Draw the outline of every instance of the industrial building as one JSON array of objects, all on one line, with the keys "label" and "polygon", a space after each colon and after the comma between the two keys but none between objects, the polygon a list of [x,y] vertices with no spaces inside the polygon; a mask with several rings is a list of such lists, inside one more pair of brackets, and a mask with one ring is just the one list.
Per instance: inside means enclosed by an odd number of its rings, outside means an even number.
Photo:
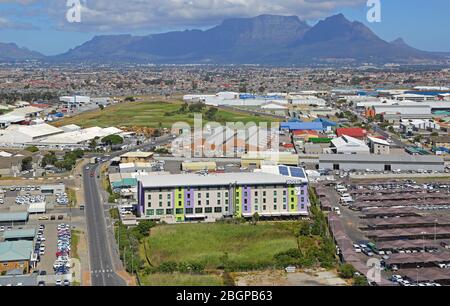
[{"label": "industrial building", "polygon": [[33,245],[33,241],[18,240],[20,241],[9,241],[0,243],[0,274],[5,273],[9,271],[16,270],[21,270],[26,274],[29,272],[31,259],[32,259]]},{"label": "industrial building", "polygon": [[[241,217],[250,218],[257,212],[262,218],[283,217],[288,217],[308,215],[309,200],[308,193],[308,181],[304,172],[294,170],[291,174],[286,166],[281,166],[279,171],[288,175],[278,175],[266,173],[231,173],[212,175],[182,174],[178,175],[138,176],[138,192],[139,206],[143,217],[148,219],[164,221],[169,223],[195,221],[213,221],[228,217]],[[179,182],[184,182],[182,187]]]},{"label": "industrial building", "polygon": [[41,140],[46,137],[64,133],[63,130],[60,129],[47,124],[39,124],[37,125],[12,125],[5,129],[0,131],[0,144],[23,144],[39,142]]},{"label": "industrial building", "polygon": [[120,156],[120,163],[125,163],[144,162],[149,162],[153,159],[153,155],[155,155],[151,152],[128,152]]},{"label": "industrial building", "polygon": [[370,154],[370,149],[364,141],[348,136],[344,135],[344,136],[331,140],[331,149],[332,153],[339,154]]},{"label": "industrial building", "polygon": [[429,156],[396,155],[382,155],[360,154],[347,155],[343,154],[330,154],[326,155],[320,155],[319,160],[319,169],[340,170],[347,170],[345,171],[356,170],[364,171],[367,169],[378,171],[393,171],[397,170],[406,171],[429,171],[444,172],[445,168],[445,163],[442,158],[435,156]]},{"label": "industrial building", "polygon": [[369,145],[370,149],[370,153],[380,155],[390,154],[390,143],[385,140],[378,138],[372,137],[368,137]]}]

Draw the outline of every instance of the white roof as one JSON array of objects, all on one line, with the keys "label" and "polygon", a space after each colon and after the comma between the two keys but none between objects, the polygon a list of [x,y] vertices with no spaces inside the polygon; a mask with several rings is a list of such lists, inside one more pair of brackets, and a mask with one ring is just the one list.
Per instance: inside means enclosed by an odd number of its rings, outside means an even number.
[{"label": "white roof", "polygon": [[0,157],[11,157],[14,156],[10,153],[4,151],[0,151]]},{"label": "white roof", "polygon": [[38,203],[31,203],[28,207],[28,213],[45,213],[46,211],[46,202],[40,202]]},{"label": "white roof", "polygon": [[225,174],[208,175],[186,174],[165,175],[153,176],[139,176],[138,179],[142,184],[143,188],[164,188],[184,186],[229,186],[230,184],[245,185],[260,185],[283,184],[287,184],[291,181],[296,181],[292,177],[263,173],[223,173]]},{"label": "white roof", "polygon": [[387,146],[390,146],[390,144],[386,141],[382,139],[373,137],[368,137],[369,140],[375,143]]},{"label": "white roof", "polygon": [[81,127],[77,125],[73,124],[69,124],[71,125],[66,125],[61,127],[61,129],[65,131],[66,132],[76,131],[81,129]]},{"label": "white roof", "polygon": [[344,135],[344,136],[337,138],[336,138],[332,140],[332,144],[337,148],[348,147],[367,147],[367,145],[362,141],[358,139],[354,138],[350,136]]},{"label": "white roof", "polygon": [[8,134],[21,133],[33,138],[42,137],[59,133],[60,133],[64,132],[60,129],[44,123],[45,124],[29,125],[13,125],[4,130],[3,135]]},{"label": "white roof", "polygon": [[74,131],[52,136],[46,138],[41,141],[42,143],[65,144],[76,144],[84,142],[89,141],[97,137],[102,138],[111,135],[117,134],[123,132],[119,129],[115,128],[105,128],[105,129],[98,127],[93,127],[85,129]]}]

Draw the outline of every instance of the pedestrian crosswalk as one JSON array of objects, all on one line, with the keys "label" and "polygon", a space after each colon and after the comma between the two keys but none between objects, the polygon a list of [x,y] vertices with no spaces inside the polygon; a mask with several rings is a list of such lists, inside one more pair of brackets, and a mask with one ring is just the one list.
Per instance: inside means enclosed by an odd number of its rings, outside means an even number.
[{"label": "pedestrian crosswalk", "polygon": [[92,269],[91,274],[100,274],[111,273],[115,272],[111,269],[108,269],[104,270],[93,270]]}]

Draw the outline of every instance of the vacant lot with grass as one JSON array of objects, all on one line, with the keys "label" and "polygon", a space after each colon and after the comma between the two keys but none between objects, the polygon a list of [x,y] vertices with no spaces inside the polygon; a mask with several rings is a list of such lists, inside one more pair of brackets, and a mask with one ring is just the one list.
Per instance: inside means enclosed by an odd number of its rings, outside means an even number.
[{"label": "vacant lot with grass", "polygon": [[[234,224],[216,223],[214,224],[183,224],[158,226],[152,230],[150,237],[146,238],[147,248],[150,250],[148,256],[153,266],[157,266],[164,262],[184,262],[201,263],[205,265],[206,269],[215,269],[224,265],[224,261],[234,262],[242,266],[269,266],[275,263],[273,255],[296,247],[296,239],[293,233],[289,228],[288,223],[261,223],[255,226],[250,224]],[[145,259],[145,250],[141,248],[142,256]]]},{"label": "vacant lot with grass", "polygon": [[142,282],[147,286],[223,286],[223,281],[221,277],[217,275],[211,274],[199,275],[176,273],[169,274],[165,273],[157,273],[153,274],[150,274],[143,277]]},{"label": "vacant lot with grass", "polygon": [[[193,126],[194,113],[174,113],[181,108],[182,102],[128,102],[119,104],[100,110],[83,113],[54,123],[55,126],[61,126],[71,124],[75,124],[84,127],[90,127],[94,126],[107,127],[111,126],[122,127],[140,127],[157,128],[161,127],[170,128],[175,122],[186,122]],[[231,122],[245,122],[243,123],[253,122],[257,123],[262,122],[271,122],[277,120],[271,117],[257,116],[237,111],[230,111],[220,109],[217,113],[216,118],[220,123]],[[208,121],[204,117],[204,124]],[[206,107],[205,111],[210,109]],[[169,113],[173,114],[167,115]]]}]

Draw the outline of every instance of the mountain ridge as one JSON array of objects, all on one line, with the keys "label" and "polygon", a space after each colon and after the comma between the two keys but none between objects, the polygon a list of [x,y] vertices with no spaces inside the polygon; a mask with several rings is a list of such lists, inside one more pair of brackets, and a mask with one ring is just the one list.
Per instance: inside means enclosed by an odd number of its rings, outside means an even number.
[{"label": "mountain ridge", "polygon": [[[275,65],[315,63],[346,60],[356,62],[405,62],[445,60],[446,54],[422,51],[409,46],[401,38],[391,42],[383,40],[361,22],[348,20],[342,13],[328,17],[311,26],[296,16],[285,16],[265,14],[250,18],[234,18],[226,19],[220,24],[206,30],[192,30],[176,31],[140,36],[134,36],[129,34],[113,35],[100,35],[62,54],[42,59],[51,62],[126,62],[172,64],[206,63],[221,64],[271,64]],[[34,53],[35,58],[43,58]]]}]

